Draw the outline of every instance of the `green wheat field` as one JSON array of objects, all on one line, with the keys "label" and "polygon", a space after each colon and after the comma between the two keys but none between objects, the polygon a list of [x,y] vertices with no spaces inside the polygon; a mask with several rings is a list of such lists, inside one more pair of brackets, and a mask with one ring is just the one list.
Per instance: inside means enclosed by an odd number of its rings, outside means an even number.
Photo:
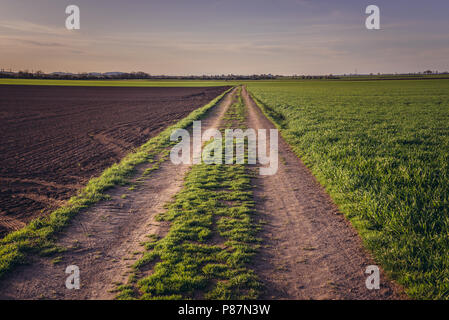
[{"label": "green wheat field", "polygon": [[288,82],[249,84],[248,88],[264,111],[276,124],[284,137],[334,199],[343,213],[348,217],[361,234],[366,246],[374,252],[376,258],[391,276],[407,288],[407,292],[412,298],[431,299],[447,299],[449,295],[449,80],[416,80],[412,81],[350,81],[346,82],[330,81]]}]

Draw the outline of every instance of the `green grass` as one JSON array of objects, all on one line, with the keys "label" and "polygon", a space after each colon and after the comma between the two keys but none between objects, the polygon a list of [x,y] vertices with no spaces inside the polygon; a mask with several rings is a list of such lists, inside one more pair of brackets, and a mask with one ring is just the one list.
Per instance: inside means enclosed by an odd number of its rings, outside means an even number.
[{"label": "green grass", "polygon": [[276,123],[282,135],[325,187],[342,211],[359,231],[365,243],[374,253],[376,258],[392,277],[405,287],[409,297],[420,299],[449,299],[449,80],[337,82],[337,81],[272,83],[249,84],[248,88],[268,117]]},{"label": "green grass", "polygon": [[[170,221],[170,229],[167,235],[158,241],[153,235],[145,245],[144,256],[133,265],[134,271],[131,275],[127,284],[118,288],[118,299],[191,299],[195,298],[216,299],[254,299],[258,297],[261,286],[253,270],[247,267],[256,251],[259,241],[256,237],[259,227],[254,218],[254,206],[251,181],[252,172],[246,165],[214,165],[200,164],[194,165],[186,177],[183,188],[175,197],[174,201],[168,205],[167,211],[157,217],[160,221]],[[245,108],[240,97],[226,113],[226,126],[243,126]],[[148,269],[153,270],[149,276],[142,276],[142,271]]]},{"label": "green grass", "polygon": [[69,200],[68,204],[55,210],[47,217],[34,220],[22,229],[9,234],[4,238],[0,240],[0,277],[2,277],[16,265],[26,263],[29,253],[49,254],[60,252],[61,248],[55,247],[54,242],[56,234],[69,224],[72,217],[84,209],[99,201],[107,198],[105,191],[116,185],[125,184],[137,165],[147,162],[153,163],[156,156],[166,157],[169,151],[168,147],[175,143],[170,141],[170,134],[175,129],[188,127],[192,122],[204,116],[206,112],[218,103],[228,90],[204,106],[195,110],[186,117],[175,124],[167,128],[157,136],[151,139],[134,152],[126,156],[118,163],[105,170],[99,177],[91,179],[81,192]]}]

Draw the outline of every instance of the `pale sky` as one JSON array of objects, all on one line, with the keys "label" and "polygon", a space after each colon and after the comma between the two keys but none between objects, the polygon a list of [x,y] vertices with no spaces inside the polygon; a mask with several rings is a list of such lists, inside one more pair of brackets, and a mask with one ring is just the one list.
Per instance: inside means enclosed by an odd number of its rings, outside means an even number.
[{"label": "pale sky", "polygon": [[[142,71],[154,74],[186,75],[195,74],[322,74],[363,73],[415,72],[429,70],[449,71],[449,1],[445,0],[269,0],[127,0],[0,0],[0,68],[18,70],[32,70],[76,72]],[[78,5],[81,12],[81,29],[68,31],[65,27],[65,7],[70,4]],[[380,6],[381,30],[366,30],[365,25],[365,8],[371,4]]]}]

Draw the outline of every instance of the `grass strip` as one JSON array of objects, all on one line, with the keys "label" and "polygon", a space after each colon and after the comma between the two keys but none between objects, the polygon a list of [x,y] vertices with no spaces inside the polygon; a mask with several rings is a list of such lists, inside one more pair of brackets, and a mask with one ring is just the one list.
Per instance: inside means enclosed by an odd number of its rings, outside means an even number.
[{"label": "grass strip", "polygon": [[114,186],[126,184],[128,177],[133,173],[136,166],[146,162],[152,162],[154,158],[162,153],[171,145],[175,143],[170,141],[170,135],[173,130],[188,127],[194,121],[204,116],[206,112],[217,104],[231,88],[204,106],[193,111],[185,118],[173,125],[168,127],[158,135],[152,138],[135,151],[127,155],[119,162],[106,169],[99,177],[91,179],[79,193],[68,200],[67,204],[57,209],[46,217],[35,219],[22,229],[11,233],[0,240],[0,278],[16,265],[27,263],[27,256],[31,253],[37,253],[45,255],[61,251],[62,249],[55,246],[55,235],[65,227],[76,214],[103,199],[107,199],[105,191]]},{"label": "grass strip", "polygon": [[[255,213],[251,181],[253,172],[247,165],[203,164],[194,165],[185,178],[184,187],[167,207],[167,211],[157,217],[158,221],[170,221],[170,228],[166,236],[159,240],[153,238],[145,244],[145,253],[133,266],[133,271],[127,284],[118,287],[118,299],[257,299],[261,286],[256,274],[248,266],[258,247],[259,240],[256,236],[260,228],[254,217]],[[225,114],[225,127],[232,125],[244,126],[244,107],[240,95]],[[144,275],[147,269],[151,270],[151,275]]]}]

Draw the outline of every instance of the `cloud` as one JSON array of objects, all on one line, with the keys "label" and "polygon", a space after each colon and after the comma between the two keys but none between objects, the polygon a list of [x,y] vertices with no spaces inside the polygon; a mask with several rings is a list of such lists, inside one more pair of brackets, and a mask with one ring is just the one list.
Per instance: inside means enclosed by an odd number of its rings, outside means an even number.
[{"label": "cloud", "polygon": [[24,39],[17,39],[11,38],[11,40],[13,40],[24,43],[25,44],[29,44],[34,46],[45,47],[65,47],[66,45],[61,43],[55,42],[49,42],[39,41]]},{"label": "cloud", "polygon": [[7,30],[23,33],[41,34],[52,35],[67,35],[67,30],[62,27],[53,27],[40,24],[36,24],[31,22],[15,20],[16,21],[0,21],[0,28],[9,29]]}]

